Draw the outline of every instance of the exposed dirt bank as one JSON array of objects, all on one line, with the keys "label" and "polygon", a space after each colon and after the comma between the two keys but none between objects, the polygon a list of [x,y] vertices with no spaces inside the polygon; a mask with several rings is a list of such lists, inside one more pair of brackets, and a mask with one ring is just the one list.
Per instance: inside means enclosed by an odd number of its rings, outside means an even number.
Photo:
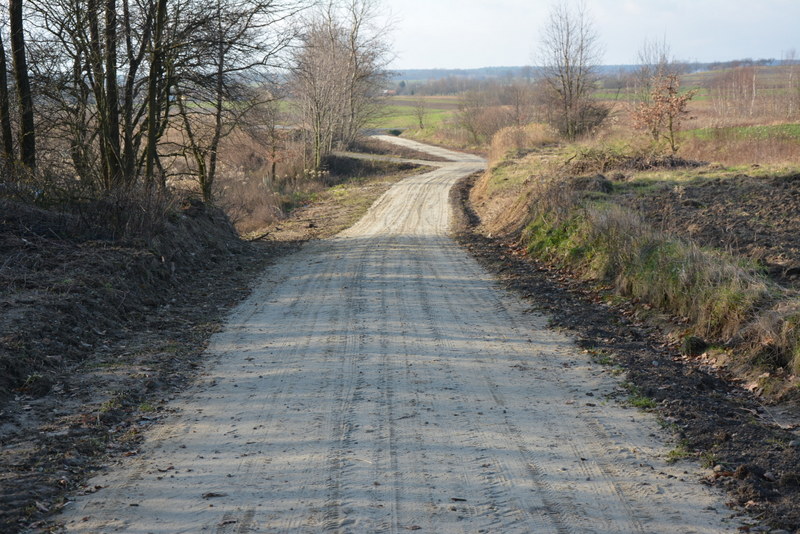
[{"label": "exposed dirt bank", "polygon": [[732,178],[704,180],[673,186],[666,186],[645,194],[628,196],[624,202],[638,211],[656,227],[691,238],[701,244],[729,251],[734,254],[744,256],[762,264],[771,278],[787,287],[800,288],[800,175],[792,174],[760,179],[742,174]]}]

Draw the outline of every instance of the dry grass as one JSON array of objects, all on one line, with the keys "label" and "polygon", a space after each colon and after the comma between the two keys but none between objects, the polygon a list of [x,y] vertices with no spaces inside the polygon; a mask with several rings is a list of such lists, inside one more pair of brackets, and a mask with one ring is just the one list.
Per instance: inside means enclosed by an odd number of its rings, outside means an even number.
[{"label": "dry grass", "polygon": [[[800,138],[782,135],[777,130],[774,135],[748,135],[747,129],[772,128],[797,125],[796,121],[787,121],[785,114],[760,115],[719,115],[709,100],[693,100],[689,107],[690,117],[683,121],[679,138],[679,149],[677,155],[686,159],[716,163],[724,165],[796,165],[800,158]],[[653,143],[646,132],[635,128],[630,112],[630,106],[624,104],[617,106],[615,115],[598,134],[582,143],[591,150],[603,145],[607,147],[625,147],[624,151],[629,154],[634,152],[651,153],[655,156],[664,156],[670,152],[664,147]]]},{"label": "dry grass", "polygon": [[475,147],[468,133],[463,129],[454,124],[452,120],[444,121],[439,127],[427,127],[423,129],[411,129],[404,132],[402,136],[415,140],[441,146],[445,146],[454,149],[469,150],[484,147]]},{"label": "dry grass", "polygon": [[[581,156],[584,160],[580,164],[589,175],[608,169],[607,163],[626,165],[623,144],[616,140],[610,158],[607,138],[602,145],[585,144],[581,147],[563,147],[558,155],[549,154],[549,164],[537,152],[515,160],[507,158],[494,165],[473,189],[485,193],[471,197],[483,204],[480,209],[484,227],[490,231],[501,229],[522,229],[519,235],[531,254],[570,269],[580,276],[610,284],[621,294],[645,302],[657,309],[683,319],[683,325],[693,333],[721,343],[729,343],[739,354],[733,363],[745,374],[782,369],[784,373],[800,373],[800,297],[766,280],[756,265],[721,251],[707,249],[652,227],[637,214],[615,203],[613,194],[581,190],[573,176],[583,176],[570,164]],[[508,182],[516,182],[513,190],[508,189]],[[497,145],[502,146],[508,141],[500,140]],[[604,153],[609,157],[592,157]]]},{"label": "dry grass", "polygon": [[688,158],[718,163],[724,165],[748,165],[755,164],[764,165],[797,164],[800,160],[800,141],[785,139],[738,139],[721,137],[713,139],[687,139],[682,144],[681,155]]},{"label": "dry grass", "polygon": [[547,124],[533,123],[523,127],[511,126],[499,130],[492,139],[489,150],[489,158],[490,164],[494,164],[512,155],[518,156],[540,147],[556,143],[559,136]]},{"label": "dry grass", "polygon": [[800,375],[800,298],[796,295],[783,295],[784,299],[780,299],[768,308],[764,309],[752,323],[742,332],[741,337],[744,342],[749,344],[749,352],[752,356],[752,363],[771,369],[785,369],[795,375]]},{"label": "dry grass", "polygon": [[231,175],[227,174],[223,178],[218,202],[231,220],[239,233],[243,235],[255,232],[272,224],[283,216],[280,196],[256,179],[232,179]]},{"label": "dry grass", "polygon": [[653,229],[636,214],[615,204],[586,202],[561,180],[552,180],[538,184],[531,209],[531,220],[522,236],[530,251],[551,260],[579,270],[584,276],[612,283],[621,294],[637,298],[663,310],[690,320],[699,334],[727,339],[735,335],[769,296],[768,286],[764,278],[721,253],[702,249],[697,246]]}]

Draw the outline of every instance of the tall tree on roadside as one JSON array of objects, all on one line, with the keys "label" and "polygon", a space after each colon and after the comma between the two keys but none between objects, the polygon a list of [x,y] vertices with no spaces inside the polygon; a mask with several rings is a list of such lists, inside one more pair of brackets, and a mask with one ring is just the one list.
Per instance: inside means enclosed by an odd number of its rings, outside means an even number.
[{"label": "tall tree on roadside", "polygon": [[[213,188],[217,173],[221,142],[236,128],[247,124],[250,117],[260,118],[276,97],[277,91],[266,89],[272,69],[280,64],[280,55],[295,38],[294,30],[283,22],[304,8],[304,3],[297,0],[215,0],[207,4],[210,16],[196,30],[197,38],[175,79],[174,90],[177,104],[178,124],[184,138],[180,151],[199,184],[204,201],[213,201]],[[271,125],[262,125],[268,138]]]},{"label": "tall tree on roadside", "polygon": [[119,82],[117,74],[117,51],[118,47],[117,28],[117,5],[116,0],[105,0],[105,23],[104,40],[105,48],[104,52],[105,66],[105,97],[106,101],[105,110],[106,119],[104,135],[107,148],[106,171],[109,182],[117,185],[121,182],[122,168],[120,138],[119,89]]},{"label": "tall tree on roadside", "polygon": [[7,63],[4,45],[1,32],[0,34],[0,141],[2,145],[2,156],[0,156],[0,161],[3,165],[0,168],[5,167],[5,170],[13,169],[14,158],[14,153],[11,122],[7,74]]},{"label": "tall tree on roadside", "polygon": [[379,14],[377,10],[380,6],[377,0],[348,0],[344,7],[343,23],[347,36],[345,47],[347,53],[346,74],[344,101],[345,105],[341,137],[342,144],[347,147],[354,142],[368,122],[378,113],[377,105],[378,97],[388,80],[387,68],[389,57],[389,48],[385,38],[390,28],[374,26]]},{"label": "tall tree on roadside", "polygon": [[543,29],[539,52],[540,72],[545,88],[550,91],[558,107],[554,126],[566,137],[571,140],[595,126],[604,119],[608,112],[590,100],[590,94],[597,79],[596,68],[600,60],[601,52],[598,35],[584,5],[580,4],[575,10],[571,9],[565,1],[553,7]]},{"label": "tall tree on roadside", "polygon": [[[167,0],[156,0],[156,6],[152,45],[150,55],[150,70],[148,78],[147,101],[147,142],[145,150],[145,180],[150,185],[155,184],[155,170],[157,163],[157,146],[161,129],[160,112],[162,104],[160,97],[164,82],[163,77],[164,58],[165,54],[164,41],[167,22]],[[163,178],[158,183],[160,188],[164,188],[166,184]]]},{"label": "tall tree on roadside", "polygon": [[307,141],[311,167],[316,171],[321,170],[325,159],[336,146],[345,147],[352,143],[372,117],[379,111],[376,105],[386,79],[388,58],[388,47],[384,41],[387,29],[376,27],[377,13],[375,0],[348,0],[343,3],[331,2],[305,21],[301,37],[301,45],[294,54],[291,84],[307,135]]},{"label": "tall tree on roadside", "polygon": [[14,74],[19,102],[20,112],[20,127],[19,138],[21,163],[30,170],[36,170],[36,145],[33,100],[30,83],[26,56],[22,0],[9,0],[9,10],[10,36],[13,59]]}]

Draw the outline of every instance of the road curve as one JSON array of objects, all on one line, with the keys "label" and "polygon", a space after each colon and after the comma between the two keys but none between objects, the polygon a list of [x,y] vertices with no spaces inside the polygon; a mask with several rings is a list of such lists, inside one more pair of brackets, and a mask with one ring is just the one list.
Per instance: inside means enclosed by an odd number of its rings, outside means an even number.
[{"label": "road curve", "polygon": [[736,528],[718,495],[697,483],[697,473],[666,464],[657,426],[649,416],[604,400],[619,385],[608,370],[591,362],[566,336],[546,328],[546,320],[497,287],[490,276],[447,237],[451,215],[447,193],[457,179],[485,167],[482,158],[431,148],[449,161],[430,173],[403,180],[386,193],[357,225],[331,239],[312,243],[268,269],[254,294],[236,309],[224,330],[213,337],[206,370],[197,384],[170,405],[171,414],[153,427],[137,455],[122,459],[89,483],[97,492],[76,497],[65,507],[64,524],[69,532],[187,533],[297,532],[584,533],[730,532]]}]

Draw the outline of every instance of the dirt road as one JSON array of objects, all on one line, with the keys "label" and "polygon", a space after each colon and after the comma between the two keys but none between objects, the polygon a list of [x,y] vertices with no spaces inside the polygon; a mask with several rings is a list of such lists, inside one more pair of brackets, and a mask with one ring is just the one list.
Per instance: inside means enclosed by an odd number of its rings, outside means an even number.
[{"label": "dirt road", "polygon": [[487,274],[447,237],[450,214],[447,191],[457,179],[485,166],[479,157],[435,150],[454,161],[424,175],[407,179],[388,191],[356,226],[330,240],[313,243],[271,268],[253,295],[234,312],[226,329],[214,337],[204,378],[171,406],[175,412],[153,428],[141,449],[90,482],[100,490],[66,506],[65,527],[73,532],[190,533],[298,532],[563,533],[729,532],[737,528],[718,496],[696,482],[699,475],[685,466],[667,466],[658,428],[650,416],[605,399],[620,387],[611,370],[594,364],[565,337],[546,328],[546,319],[528,311],[524,303],[498,289]]}]

